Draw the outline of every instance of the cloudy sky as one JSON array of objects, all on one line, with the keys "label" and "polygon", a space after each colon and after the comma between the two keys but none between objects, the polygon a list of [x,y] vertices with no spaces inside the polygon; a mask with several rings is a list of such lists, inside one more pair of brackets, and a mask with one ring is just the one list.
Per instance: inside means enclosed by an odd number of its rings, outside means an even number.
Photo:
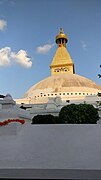
[{"label": "cloudy sky", "polygon": [[10,93],[14,98],[18,98],[22,97],[25,92],[34,84],[46,77],[50,75],[50,69],[49,67],[56,50],[57,46],[55,43],[55,38],[59,31],[60,27],[62,27],[69,38],[69,42],[67,44],[67,48],[74,63],[75,67],[76,73],[91,79],[97,83],[97,84],[101,85],[101,79],[98,78],[98,73],[101,73],[101,67],[100,69],[101,59],[101,0],[0,0],[0,94],[5,94]]}]

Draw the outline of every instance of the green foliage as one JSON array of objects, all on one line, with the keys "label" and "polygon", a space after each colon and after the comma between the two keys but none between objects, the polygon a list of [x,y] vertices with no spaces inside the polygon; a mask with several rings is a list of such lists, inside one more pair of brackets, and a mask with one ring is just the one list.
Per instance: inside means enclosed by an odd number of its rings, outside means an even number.
[{"label": "green foliage", "polygon": [[32,124],[65,124],[63,123],[72,124],[96,124],[97,122],[98,119],[99,121],[98,109],[94,108],[94,106],[89,104],[72,104],[65,106],[60,110],[59,117],[51,115],[52,114],[46,115],[38,115],[34,116],[32,120]]},{"label": "green foliage", "polygon": [[99,120],[98,110],[97,109],[92,106],[94,105],[86,104],[69,104],[71,105],[64,106],[61,110],[59,114],[59,118],[61,122],[71,124],[96,124],[97,122],[97,120]]},{"label": "green foliage", "polygon": [[38,115],[34,116],[32,120],[32,124],[58,124],[59,122],[59,118],[50,114],[48,115]]}]

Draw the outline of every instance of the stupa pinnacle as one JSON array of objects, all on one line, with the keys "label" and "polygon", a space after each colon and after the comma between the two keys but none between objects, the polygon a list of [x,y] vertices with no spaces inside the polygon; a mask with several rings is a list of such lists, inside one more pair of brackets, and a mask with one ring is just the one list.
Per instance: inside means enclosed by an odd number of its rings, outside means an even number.
[{"label": "stupa pinnacle", "polygon": [[64,33],[62,28],[61,27],[59,33],[56,37],[56,43],[58,44],[58,48],[54,57],[50,66],[51,70],[51,75],[60,74],[62,73],[63,75],[63,73],[68,74],[66,73],[74,74],[75,72],[74,68],[74,64],[66,48],[66,43],[68,42],[68,38]]}]

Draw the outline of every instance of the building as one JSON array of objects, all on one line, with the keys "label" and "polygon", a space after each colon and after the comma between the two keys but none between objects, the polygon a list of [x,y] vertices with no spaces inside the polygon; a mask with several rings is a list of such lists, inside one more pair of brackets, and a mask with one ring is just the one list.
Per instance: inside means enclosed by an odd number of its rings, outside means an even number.
[{"label": "building", "polygon": [[89,79],[79,75],[75,73],[75,67],[73,62],[67,50],[66,45],[68,41],[68,37],[64,33],[62,28],[60,28],[60,32],[59,33],[56,37],[56,43],[58,47],[54,56],[52,62],[50,66],[51,71],[51,75],[31,87],[24,95],[22,99],[16,99],[17,104],[23,103],[25,107],[26,106],[31,107],[27,110],[31,110],[31,113],[38,114],[44,114],[51,113],[56,111],[56,113],[60,111],[61,107],[62,107],[67,104],[72,103],[85,103],[85,102],[97,105],[98,104],[99,106],[101,99],[101,98],[97,95],[101,93],[101,86],[97,85],[96,83]]}]

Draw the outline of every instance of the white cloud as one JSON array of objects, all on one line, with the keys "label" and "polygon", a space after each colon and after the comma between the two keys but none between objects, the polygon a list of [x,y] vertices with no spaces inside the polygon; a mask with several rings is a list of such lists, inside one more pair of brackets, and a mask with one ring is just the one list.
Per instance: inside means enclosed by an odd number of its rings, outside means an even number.
[{"label": "white cloud", "polygon": [[6,66],[10,64],[11,60],[10,59],[10,55],[11,51],[10,47],[7,47],[0,49],[0,66]]},{"label": "white cloud", "polygon": [[26,51],[24,50],[20,50],[17,54],[13,53],[11,53],[11,57],[15,60],[16,63],[18,63],[23,66],[28,68],[32,66],[32,62],[29,56],[28,56]]},{"label": "white cloud", "polygon": [[4,30],[7,25],[7,22],[5,20],[1,19],[0,20],[0,29],[1,31]]},{"label": "white cloud", "polygon": [[10,47],[5,47],[1,49],[0,50],[0,66],[6,66],[10,65],[14,63],[17,63],[27,68],[30,68],[32,66],[32,62],[29,56],[28,56],[26,51],[25,50],[21,50],[17,52],[19,53],[12,52]]},{"label": "white cloud", "polygon": [[82,48],[85,52],[87,50],[87,46],[85,42],[85,41],[82,40],[81,43]]},{"label": "white cloud", "polygon": [[52,45],[50,44],[45,44],[45,45],[37,47],[37,53],[43,54],[47,54],[50,50],[52,48],[53,44]]}]

